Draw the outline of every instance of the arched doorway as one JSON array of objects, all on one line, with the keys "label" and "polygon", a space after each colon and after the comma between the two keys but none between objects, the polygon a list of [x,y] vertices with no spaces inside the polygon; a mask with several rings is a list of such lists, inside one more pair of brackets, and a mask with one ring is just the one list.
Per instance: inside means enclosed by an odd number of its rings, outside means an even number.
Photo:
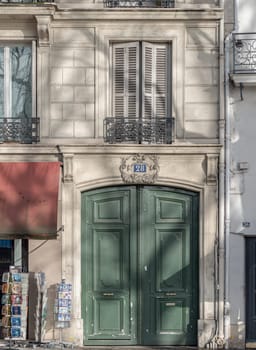
[{"label": "arched doorway", "polygon": [[151,186],[120,186],[100,189],[82,193],[82,224],[81,247],[82,313],[84,321],[84,345],[197,345],[198,293],[198,193],[165,187]]}]

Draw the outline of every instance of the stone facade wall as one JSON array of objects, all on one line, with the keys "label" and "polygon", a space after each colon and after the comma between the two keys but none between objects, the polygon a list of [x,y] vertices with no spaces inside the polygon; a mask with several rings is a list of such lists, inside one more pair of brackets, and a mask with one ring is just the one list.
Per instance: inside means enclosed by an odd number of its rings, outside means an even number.
[{"label": "stone facade wall", "polygon": [[51,110],[50,137],[55,138],[94,138],[94,121],[95,117],[94,113],[95,91],[95,52],[94,43],[95,39],[94,28],[87,28],[67,27],[64,26],[60,27],[53,27],[53,44],[51,52],[51,76],[50,80],[51,98]]},{"label": "stone facade wall", "polygon": [[[155,17],[154,22],[143,20],[134,21],[127,23],[128,14],[116,25],[102,20],[101,25],[94,25],[89,21],[81,21],[79,26],[73,21],[60,22],[52,20],[51,31],[52,44],[49,50],[50,61],[49,82],[49,108],[45,105],[43,114],[50,110],[48,118],[42,114],[42,123],[49,118],[48,126],[40,142],[55,144],[68,142],[83,143],[102,142],[103,132],[103,119],[111,114],[109,106],[110,84],[110,49],[112,41],[133,41],[138,40],[172,42],[172,98],[173,110],[172,114],[176,119],[175,141],[180,142],[187,140],[198,142],[218,143],[219,95],[219,45],[220,39],[218,21],[209,21],[201,19],[198,23],[187,21],[171,22],[167,25],[165,21],[160,21]],[[39,76],[44,74],[43,68]],[[113,16],[113,21],[119,16]]]},{"label": "stone facade wall", "polygon": [[186,38],[185,82],[185,138],[194,140],[199,139],[218,139],[219,101],[219,85],[218,40],[218,28],[215,24],[211,24],[196,24],[187,25]]},{"label": "stone facade wall", "polygon": [[[30,35],[34,39],[38,39],[37,55],[37,110],[41,123],[41,137],[39,145],[23,145],[6,146],[5,154],[1,148],[1,161],[52,161],[52,155],[62,161],[63,169],[61,185],[60,222],[64,227],[61,237],[47,251],[47,244],[41,251],[45,259],[37,259],[36,255],[30,255],[30,264],[31,268],[48,272],[46,277],[51,284],[58,283],[61,275],[74,285],[72,317],[72,328],[64,334],[66,339],[81,345],[83,341],[83,323],[81,313],[81,192],[100,187],[125,184],[120,175],[121,158],[138,153],[155,155],[159,158],[160,173],[155,185],[174,187],[195,191],[200,195],[199,241],[200,263],[199,295],[200,315],[198,334],[198,346],[203,347],[211,342],[215,329],[217,313],[220,317],[219,336],[223,341],[221,320],[223,319],[223,279],[217,282],[215,278],[218,274],[215,264],[215,243],[218,238],[218,210],[219,206],[218,179],[218,164],[220,151],[219,140],[220,99],[221,91],[219,51],[222,43],[220,24],[222,14],[220,9],[214,11],[209,5],[217,6],[210,1],[183,2],[183,6],[197,4],[198,11],[160,9],[140,10],[62,11],[54,7],[41,9],[41,14],[37,16],[34,8],[27,10],[34,19],[34,32]],[[113,41],[137,41],[170,42],[172,46],[172,92],[173,114],[175,118],[175,139],[173,145],[111,145],[103,144],[103,119],[110,114],[109,80],[110,70],[110,48]],[[15,28],[6,21],[0,25],[0,35],[3,24],[6,35],[15,36],[17,40],[23,37],[15,34]],[[53,271],[48,263],[56,253],[57,263]],[[27,20],[25,12],[21,8],[23,19],[21,27],[26,27]],[[50,325],[47,331],[47,337],[52,338],[53,330]],[[219,260],[219,271],[223,271],[223,256]],[[77,0],[71,3],[81,7],[84,2]],[[35,243],[30,243],[31,250],[35,247]],[[220,299],[216,300],[216,288]],[[66,6],[72,6],[65,0]]]}]

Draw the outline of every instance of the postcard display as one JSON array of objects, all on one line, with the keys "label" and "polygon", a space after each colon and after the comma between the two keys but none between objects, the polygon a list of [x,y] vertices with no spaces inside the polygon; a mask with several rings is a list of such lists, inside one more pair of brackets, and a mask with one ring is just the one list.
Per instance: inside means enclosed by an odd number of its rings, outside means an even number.
[{"label": "postcard display", "polygon": [[1,303],[2,325],[2,336],[7,339],[18,339],[25,340],[27,332],[27,323],[28,301],[28,273],[23,273],[16,270],[12,270],[11,272],[7,272],[3,273],[2,278],[2,296]]},{"label": "postcard display", "polygon": [[55,327],[58,328],[66,328],[70,327],[71,316],[72,300],[72,285],[68,283],[65,283],[65,280],[61,280],[63,281],[59,284],[57,284],[56,296],[55,305]]}]

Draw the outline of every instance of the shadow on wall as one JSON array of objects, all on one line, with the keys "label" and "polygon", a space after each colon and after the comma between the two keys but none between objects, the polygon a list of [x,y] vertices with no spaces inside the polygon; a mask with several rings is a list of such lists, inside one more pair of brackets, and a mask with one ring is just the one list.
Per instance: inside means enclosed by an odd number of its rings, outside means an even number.
[{"label": "shadow on wall", "polygon": [[[31,341],[41,341],[45,340],[45,334],[48,333],[47,338],[56,339],[55,331],[54,318],[54,309],[56,294],[56,284],[50,285],[47,290],[45,295],[38,287],[37,280],[34,273],[29,273],[29,283],[30,287],[29,292],[28,325],[29,323],[28,332],[28,339]],[[47,332],[51,331],[52,333]],[[42,315],[42,317],[38,316]]]},{"label": "shadow on wall", "polygon": [[45,332],[50,336],[50,333],[47,332],[52,332],[52,336],[51,337],[52,339],[56,339],[55,328],[54,313],[54,309],[56,296],[57,284],[53,284],[49,286],[47,290],[47,316]]}]

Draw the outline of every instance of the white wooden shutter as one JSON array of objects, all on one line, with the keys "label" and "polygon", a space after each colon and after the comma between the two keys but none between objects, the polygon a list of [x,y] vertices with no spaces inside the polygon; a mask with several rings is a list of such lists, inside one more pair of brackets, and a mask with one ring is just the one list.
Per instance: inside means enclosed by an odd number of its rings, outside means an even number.
[{"label": "white wooden shutter", "polygon": [[138,118],[139,108],[139,42],[133,42],[131,43],[113,44],[112,75],[112,83],[113,89],[112,88],[113,117]]},{"label": "white wooden shutter", "polygon": [[142,93],[142,117],[146,119],[151,119],[153,114],[153,89],[154,79],[153,75],[154,55],[154,46],[151,44],[147,43],[143,43],[142,48],[142,70],[143,74],[142,75],[143,80],[142,85],[143,90]]},{"label": "white wooden shutter", "polygon": [[168,44],[154,43],[142,43],[142,55],[143,69],[142,80],[143,78],[142,87],[143,88],[142,95],[142,112],[143,118],[147,119],[160,118],[166,118],[168,115],[168,80],[169,76],[168,67]]}]

